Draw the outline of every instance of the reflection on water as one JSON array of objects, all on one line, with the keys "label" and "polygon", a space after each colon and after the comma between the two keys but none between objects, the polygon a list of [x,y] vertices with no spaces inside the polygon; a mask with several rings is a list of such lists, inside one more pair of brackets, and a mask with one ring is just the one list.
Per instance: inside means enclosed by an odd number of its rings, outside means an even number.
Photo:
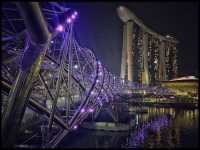
[{"label": "reflection on water", "polygon": [[[199,113],[197,109],[195,110],[188,110],[169,108],[148,108],[148,113],[146,114],[139,114],[139,121],[140,126],[145,126],[142,124],[150,124],[148,123],[152,121],[152,117],[155,121],[159,121],[163,116],[163,115],[167,115],[168,120],[162,127],[161,125],[157,128],[156,132],[150,132],[154,126],[150,126],[150,130],[146,130],[146,138],[141,141],[140,145],[137,146],[140,147],[190,147],[197,147],[198,145],[198,117]],[[133,146],[130,143],[129,146]],[[137,131],[136,129],[135,132]]]},{"label": "reflection on water", "polygon": [[125,145],[127,141],[126,140],[128,136],[128,132],[115,132],[105,131],[107,132],[101,131],[96,131],[84,129],[80,129],[76,131],[74,131],[76,132],[69,135],[64,138],[63,142],[58,145],[59,148],[64,148],[62,147],[71,148],[108,148],[113,147],[111,148],[121,147],[119,146],[123,144]]},{"label": "reflection on water", "polygon": [[[170,121],[169,123],[170,119],[169,116],[165,115],[167,116],[162,116],[148,121],[148,122],[143,123],[138,127],[136,127],[136,131],[132,133],[129,139],[129,143],[128,146],[131,147],[136,147],[136,148],[138,147],[144,142],[148,135],[148,132],[151,131],[155,134],[159,132],[160,132],[161,127],[165,127],[169,125]],[[160,136],[158,136],[158,139],[160,139]]]},{"label": "reflection on water", "polygon": [[96,131],[84,129],[80,129],[73,133],[67,136],[59,146],[60,147],[97,147],[95,148],[101,147],[105,148],[128,147],[146,147],[144,148],[163,147],[169,148],[176,147],[198,147],[198,120],[199,110],[188,110],[169,108],[161,108],[147,107],[148,113],[137,114],[135,118],[136,118],[137,125],[131,131],[127,132],[114,132]]}]

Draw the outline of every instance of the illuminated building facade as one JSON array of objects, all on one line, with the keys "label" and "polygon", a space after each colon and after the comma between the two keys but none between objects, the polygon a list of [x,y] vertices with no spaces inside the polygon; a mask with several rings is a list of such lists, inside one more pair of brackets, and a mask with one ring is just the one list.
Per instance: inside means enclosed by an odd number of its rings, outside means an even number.
[{"label": "illuminated building facade", "polygon": [[189,98],[190,97],[196,100],[198,100],[198,79],[196,77],[192,76],[184,76],[186,77],[182,77],[171,79],[173,80],[163,81],[161,82],[161,86],[169,89],[174,91],[176,96],[184,96]]},{"label": "illuminated building facade", "polygon": [[146,84],[154,84],[160,81],[167,80],[177,77],[177,52],[176,45],[178,41],[172,37],[168,35],[167,36],[163,36],[151,30],[151,29],[144,25],[142,21],[135,16],[131,11],[124,7],[120,6],[117,10],[120,18],[124,23],[123,32],[123,46],[122,50],[121,71],[121,78],[131,81]]}]

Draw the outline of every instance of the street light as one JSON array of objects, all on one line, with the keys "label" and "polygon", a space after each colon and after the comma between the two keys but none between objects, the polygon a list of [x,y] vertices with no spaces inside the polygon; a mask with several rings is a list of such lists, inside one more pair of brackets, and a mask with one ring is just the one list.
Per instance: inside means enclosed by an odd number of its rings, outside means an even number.
[{"label": "street light", "polygon": [[72,19],[71,21],[71,18],[68,18],[67,21],[67,23],[71,23]]},{"label": "street light", "polygon": [[64,31],[64,27],[62,25],[58,25],[56,28],[56,30],[60,32]]}]

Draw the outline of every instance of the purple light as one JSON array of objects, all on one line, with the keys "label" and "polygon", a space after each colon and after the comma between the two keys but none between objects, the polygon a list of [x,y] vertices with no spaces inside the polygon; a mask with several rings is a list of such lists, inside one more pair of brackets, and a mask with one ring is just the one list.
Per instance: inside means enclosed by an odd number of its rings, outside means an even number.
[{"label": "purple light", "polygon": [[68,18],[67,21],[67,23],[71,23],[71,18]]},{"label": "purple light", "polygon": [[88,111],[90,112],[94,112],[94,109],[90,108],[89,109]]},{"label": "purple light", "polygon": [[149,129],[150,129],[154,132],[158,131],[156,130],[164,126],[167,126],[169,121],[167,117],[165,116],[164,116],[160,118],[159,119],[154,121],[155,120],[152,120],[141,125],[138,129],[131,137],[130,144],[129,142],[130,146],[134,145],[137,146],[139,144],[143,143],[145,138],[146,138],[148,128]]},{"label": "purple light", "polygon": [[58,25],[56,29],[57,31],[62,32],[64,29],[65,28],[61,25]]},{"label": "purple light", "polygon": [[101,107],[103,105],[101,101],[100,104]]},{"label": "purple light", "polygon": [[73,19],[77,18],[76,17],[74,14],[70,17]]},{"label": "purple light", "polygon": [[73,129],[77,129],[78,126],[76,125],[74,125]]},{"label": "purple light", "polygon": [[76,10],[74,13],[75,16],[79,14],[78,13]]},{"label": "purple light", "polygon": [[73,68],[78,69],[78,65],[77,64],[73,66],[75,67]]},{"label": "purple light", "polygon": [[81,113],[84,113],[85,111],[85,109],[83,107],[81,110]]},{"label": "purple light", "polygon": [[54,42],[55,41],[51,41],[52,45]]}]

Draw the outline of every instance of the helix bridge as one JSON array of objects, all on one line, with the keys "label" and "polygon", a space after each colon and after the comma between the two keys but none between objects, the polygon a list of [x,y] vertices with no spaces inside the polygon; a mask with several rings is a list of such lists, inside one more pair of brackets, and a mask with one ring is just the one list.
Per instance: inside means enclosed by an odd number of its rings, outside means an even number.
[{"label": "helix bridge", "polygon": [[[46,23],[46,28],[50,34],[48,40],[42,43],[36,41],[40,39],[40,33],[29,32],[31,27],[27,25],[26,21],[27,17],[24,17],[16,3],[10,2],[4,2],[2,9],[2,71],[1,69],[2,77],[1,81],[2,87],[2,119],[4,123],[9,112],[13,112],[17,116],[15,108],[23,110],[20,124],[17,129],[21,138],[17,139],[15,145],[33,145],[34,142],[41,147],[54,147],[70,132],[76,130],[87,117],[92,114],[98,115],[104,105],[113,105],[115,101],[119,100],[124,91],[145,90],[150,92],[163,91],[156,87],[151,87],[137,83],[132,83],[124,80],[109,71],[97,57],[94,51],[85,47],[81,47],[81,43],[77,41],[73,30],[76,23],[76,19],[80,16],[77,11],[63,7],[57,3],[52,2],[46,3],[40,2],[41,13]],[[22,95],[27,95],[27,99],[22,108],[17,107],[14,101],[16,96],[16,90],[20,90],[24,88],[29,92],[18,92]],[[26,84],[24,72],[31,73],[30,69],[32,64],[37,67],[38,74],[30,77],[29,84]],[[3,131],[5,135],[3,139],[8,135],[12,135],[10,129]],[[40,25],[42,21],[40,22],[35,22],[34,18],[30,18],[29,13],[29,20],[33,19],[32,23]],[[3,124],[4,129],[8,126],[13,126],[10,122],[9,124]],[[130,98],[135,92],[127,92]],[[37,35],[35,39],[31,37]],[[17,117],[11,120],[17,120]],[[20,85],[17,84],[21,81]]]}]

